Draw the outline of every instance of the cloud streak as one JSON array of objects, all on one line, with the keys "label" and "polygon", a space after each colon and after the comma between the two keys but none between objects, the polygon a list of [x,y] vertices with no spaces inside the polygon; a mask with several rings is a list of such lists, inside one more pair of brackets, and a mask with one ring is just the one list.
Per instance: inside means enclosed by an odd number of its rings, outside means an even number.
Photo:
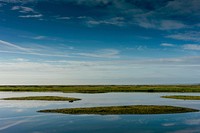
[{"label": "cloud streak", "polygon": [[34,11],[35,10],[29,7],[21,6],[14,6],[10,9],[13,10],[17,10],[22,13],[37,13]]},{"label": "cloud streak", "polygon": [[105,25],[111,25],[120,26],[124,26],[125,22],[124,23],[124,18],[122,17],[115,17],[110,19],[104,20],[91,20],[87,21],[87,23],[89,26],[102,25],[102,24]]},{"label": "cloud streak", "polygon": [[162,43],[159,45],[166,47],[174,47],[175,45],[174,44],[166,43]]},{"label": "cloud streak", "polygon": [[98,51],[97,51],[93,53],[76,53],[79,55],[88,57],[99,58],[119,58],[119,55],[120,51],[115,49],[103,49]]},{"label": "cloud streak", "polygon": [[36,14],[38,15],[24,15],[18,16],[21,18],[40,18],[44,15],[40,14]]},{"label": "cloud streak", "polygon": [[[35,48],[29,49],[31,48],[25,48],[12,43],[1,40],[0,41],[0,46],[7,46],[6,49],[7,50],[0,50],[0,53],[7,53],[18,54],[33,55],[39,56],[54,57],[71,57],[66,54],[59,54],[45,53],[42,51],[42,53],[36,52],[34,51],[41,51],[41,50],[33,49]],[[38,38],[41,39],[41,37]]]},{"label": "cloud streak", "polygon": [[30,52],[30,49],[25,48],[12,43],[1,40],[0,41],[0,45],[12,47],[17,49],[18,50],[28,52]]},{"label": "cloud streak", "polygon": [[152,19],[152,20],[145,18],[137,18],[136,21],[137,22],[139,26],[146,28],[150,28],[162,30],[169,30],[182,29],[187,27],[186,25],[180,22],[172,20],[156,20]]},{"label": "cloud streak", "polygon": [[191,31],[189,32],[181,33],[169,35],[166,36],[166,38],[170,38],[174,39],[179,40],[187,41],[200,42],[200,32],[195,31]]},{"label": "cloud streak", "polygon": [[[62,14],[51,14],[55,17],[56,16],[64,16],[62,17],[57,17],[58,20],[69,20],[72,18],[78,18],[80,23],[84,22],[88,25],[92,26],[103,25],[121,26],[130,25],[136,25],[144,28],[160,30],[176,30],[190,28],[194,28],[194,26],[199,24],[197,19],[200,14],[200,5],[198,0],[172,0],[174,1],[168,0],[151,1],[149,0],[142,1],[134,0],[131,1],[127,0],[70,0],[64,1],[60,0],[54,2],[59,5],[60,5],[62,1],[62,4],[67,6],[71,5],[78,9],[83,7],[88,13],[84,14],[82,13],[78,13],[74,16],[69,14],[65,16]],[[24,5],[22,6],[13,6],[11,10],[18,10],[23,13],[36,13],[34,9]],[[0,0],[8,3],[26,3],[38,5],[42,4],[41,1],[37,1],[29,0],[25,1],[17,0]],[[26,18],[39,18],[48,14],[43,14],[26,15],[22,15],[19,17]],[[80,20],[79,16],[84,16],[84,18],[94,18],[90,20],[86,19]],[[66,10],[62,6],[60,10]],[[49,4],[51,2],[45,1]],[[98,12],[100,14],[98,17]]]},{"label": "cloud streak", "polygon": [[196,44],[186,44],[182,46],[184,48],[182,49],[191,50],[200,51],[200,45]]},{"label": "cloud streak", "polygon": [[200,57],[187,57],[183,58],[177,58],[151,59],[141,60],[142,59],[135,60],[124,60],[102,61],[70,61],[66,60],[58,61],[38,62],[22,61],[8,62],[0,63],[0,68],[1,76],[4,77],[0,82],[0,84],[66,84],[128,84],[146,84],[144,83],[153,84],[158,84],[165,83],[163,84],[172,83],[197,83],[200,75]]}]

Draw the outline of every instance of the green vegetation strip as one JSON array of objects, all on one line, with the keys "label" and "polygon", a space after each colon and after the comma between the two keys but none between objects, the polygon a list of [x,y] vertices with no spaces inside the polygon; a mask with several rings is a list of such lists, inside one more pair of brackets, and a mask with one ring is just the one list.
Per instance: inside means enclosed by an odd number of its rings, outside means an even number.
[{"label": "green vegetation strip", "polygon": [[38,100],[53,101],[67,101],[74,102],[72,101],[82,100],[77,98],[66,97],[52,96],[31,96],[29,97],[19,97],[5,98],[1,99],[4,100]]},{"label": "green vegetation strip", "polygon": [[43,92],[58,92],[77,93],[96,93],[115,92],[200,92],[200,85],[93,85],[76,85],[72,86],[0,86],[0,91],[20,91]]},{"label": "green vegetation strip", "polygon": [[37,112],[51,113],[55,113],[72,114],[97,114],[104,115],[121,114],[165,114],[180,113],[193,112],[197,112],[198,110],[187,108],[170,106],[166,106],[148,105],[137,105],[133,106],[117,106],[103,107],[99,107],[81,108],[71,108],[59,109],[41,110]]},{"label": "green vegetation strip", "polygon": [[178,95],[173,95],[169,96],[162,96],[162,98],[168,98],[175,99],[188,100],[200,100],[200,96],[192,96]]}]

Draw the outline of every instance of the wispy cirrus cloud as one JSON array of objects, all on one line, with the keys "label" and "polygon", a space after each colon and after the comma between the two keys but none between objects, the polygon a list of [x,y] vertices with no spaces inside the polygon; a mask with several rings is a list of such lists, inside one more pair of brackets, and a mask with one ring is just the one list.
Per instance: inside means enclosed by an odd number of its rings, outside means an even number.
[{"label": "wispy cirrus cloud", "polygon": [[[114,0],[116,1],[110,0],[71,0],[65,1],[59,0],[54,3],[59,4],[57,5],[64,4],[68,5],[72,4],[78,9],[83,6],[86,12],[94,12],[87,14],[77,13],[81,16],[86,16],[89,18],[96,18],[93,20],[82,20],[92,25],[109,24],[115,26],[120,26],[130,24],[139,26],[144,28],[148,28],[160,30],[176,30],[191,27],[198,24],[199,21],[193,21],[199,18],[200,12],[200,5],[198,0],[172,0],[174,1],[168,0],[153,1],[147,0],[143,1],[133,0],[132,1],[126,0]],[[36,5],[39,5],[41,1],[36,0],[36,2],[33,0],[29,0],[25,1],[21,0],[0,0],[8,3],[28,3],[35,2]],[[23,12],[32,12],[35,10],[27,6],[16,6],[12,8],[15,10],[20,10]],[[77,16],[64,17],[60,17],[60,19],[66,20],[72,17],[76,18]],[[54,16],[63,16],[60,14],[54,14]],[[115,18],[121,18],[124,17],[124,21],[120,19]],[[95,15],[95,13],[100,13],[100,15]],[[62,10],[65,10],[62,6]],[[113,19],[107,19],[111,17]]]},{"label": "wispy cirrus cloud", "polygon": [[159,45],[166,47],[174,47],[175,45],[176,44],[166,43],[162,43]]},{"label": "wispy cirrus cloud", "polygon": [[179,40],[187,41],[200,42],[200,32],[196,31],[188,31],[190,32],[181,33],[173,34],[165,36],[166,38],[170,38],[174,39]]},{"label": "wispy cirrus cloud", "polygon": [[[134,0],[130,1],[126,0],[115,0],[117,1],[109,0],[71,0],[65,1],[59,0],[54,3],[60,5],[61,3],[68,5],[72,4],[78,9],[83,6],[86,12],[94,12],[88,14],[78,13],[74,17],[72,14],[69,18],[67,14],[65,15],[59,14],[53,14],[53,16],[63,16],[55,19],[62,20],[68,20],[72,18],[87,18],[87,19],[83,19],[78,21],[81,23],[85,22],[89,26],[105,25],[120,26],[130,25],[139,26],[144,28],[160,30],[176,30],[188,28],[194,28],[194,25],[198,25],[197,21],[192,21],[197,19],[200,14],[200,8],[199,10],[200,5],[198,0],[189,0],[191,1],[183,0],[176,0],[170,1],[172,0],[149,1],[150,0],[142,1]],[[24,5],[22,6],[14,6],[12,10],[18,10],[25,13],[34,12],[34,9]],[[24,15],[20,17],[27,18],[31,18],[42,17],[39,13],[34,15],[28,15],[26,16]],[[1,1],[13,3],[22,3],[25,1],[19,0],[1,0]],[[34,2],[34,0],[27,0],[26,3]],[[39,5],[41,1],[36,1],[34,4]],[[45,12],[41,14],[46,15]],[[65,10],[62,6],[62,10]],[[93,10],[87,10],[91,8]],[[100,13],[100,15],[94,15]],[[77,17],[78,15],[83,17]],[[189,16],[191,17],[185,20]],[[89,18],[95,18],[93,19],[88,19]]]},{"label": "wispy cirrus cloud", "polygon": [[43,35],[29,35],[31,36],[24,35],[20,35],[20,37],[28,39],[39,40],[45,40],[58,41],[62,40],[63,39],[52,37],[51,37]]},{"label": "wispy cirrus cloud", "polygon": [[200,49],[200,44],[185,44],[179,45],[168,43],[161,43],[160,46],[167,47],[173,47],[181,49],[188,50],[199,51]]},{"label": "wispy cirrus cloud", "polygon": [[63,20],[70,20],[72,18],[70,17],[56,17],[56,19]]},{"label": "wispy cirrus cloud", "polygon": [[46,36],[37,36],[33,37],[33,39],[40,40],[47,38]]},{"label": "wispy cirrus cloud", "polygon": [[191,50],[200,51],[200,44],[185,44],[181,47],[186,50]]},{"label": "wispy cirrus cloud", "polygon": [[24,15],[18,16],[21,18],[40,18],[44,15],[40,14],[35,14],[37,15]]},{"label": "wispy cirrus cloud", "polygon": [[22,51],[26,52],[30,52],[30,49],[22,47],[12,43],[1,40],[0,41],[0,45],[5,46],[11,47],[12,48],[16,48],[14,49]]},{"label": "wispy cirrus cloud", "polygon": [[157,29],[162,30],[174,30],[178,29],[187,28],[187,25],[186,25],[181,22],[180,22],[173,20],[164,20],[160,19],[162,20],[148,18],[146,17],[142,18],[140,17],[135,19],[136,23],[137,24],[142,27],[147,28]]},{"label": "wispy cirrus cloud", "polygon": [[96,1],[92,0],[76,0],[75,2],[79,4],[82,4],[90,6],[98,5],[103,4],[109,4],[107,3],[112,2],[112,0],[94,0]]},{"label": "wispy cirrus cloud", "polygon": [[22,13],[31,13],[29,12],[33,13],[37,13],[36,12],[33,8],[22,6],[14,6],[10,9],[12,10],[16,10]]},{"label": "wispy cirrus cloud", "polygon": [[85,56],[86,57],[101,58],[119,58],[120,56],[119,55],[120,51],[115,49],[101,49],[103,50],[99,50],[95,52],[87,53],[77,53],[77,55]]},{"label": "wispy cirrus cloud", "polygon": [[[137,14],[133,16],[139,26],[146,28],[152,28],[162,30],[175,30],[189,28],[194,28],[198,21],[197,20],[197,16],[199,16],[200,14],[200,3],[196,0],[186,1],[188,0],[176,0],[170,1],[160,0],[162,1],[150,2],[150,1],[145,4],[143,3],[144,5],[148,5],[147,4],[151,5],[151,8],[144,10],[146,8],[137,7],[142,10],[143,11]],[[187,17],[190,16],[189,18]]]},{"label": "wispy cirrus cloud", "polygon": [[25,3],[34,2],[36,0],[0,0],[0,2],[13,3]]},{"label": "wispy cirrus cloud", "polygon": [[[189,28],[191,24],[190,24],[186,22],[181,19],[175,19],[177,18],[173,15],[180,16],[183,18],[187,16],[185,14],[192,16],[192,18],[196,18],[192,14],[193,10],[194,11],[198,12],[199,10],[198,6],[196,6],[200,4],[195,1],[197,0],[193,0],[189,2],[185,0],[183,2],[179,0],[170,1],[162,0],[158,2],[146,1],[135,1],[137,0],[129,1],[122,0],[122,1],[101,0],[95,1],[79,0],[75,2],[80,5],[91,6],[105,5],[105,9],[109,15],[109,16],[113,16],[124,17],[124,20],[123,25],[131,24],[140,26],[144,28],[154,29],[161,30],[176,30],[180,29]],[[91,20],[87,22],[94,25],[105,24],[112,24],[116,26],[120,26],[122,25],[121,21],[117,23],[118,22],[112,22],[112,20],[108,20],[104,19],[104,20],[97,19],[95,20]],[[184,8],[188,6],[189,4],[189,8]],[[107,16],[106,13],[105,16]],[[148,5],[150,6],[145,6]]]},{"label": "wispy cirrus cloud", "polygon": [[[9,53],[25,55],[31,55],[51,57],[63,57],[61,58],[68,57],[81,58],[85,57],[94,58],[119,58],[120,56],[120,51],[116,49],[104,49],[98,50],[94,52],[81,52],[83,53],[77,52],[72,52],[68,53],[64,52],[60,52],[47,46],[37,45],[31,45],[31,48],[26,48],[13,43],[8,42],[1,40],[0,41],[0,46],[4,46],[3,48],[5,49],[1,50],[0,49],[0,53]],[[74,47],[70,46],[66,46],[62,48],[63,51],[63,48],[67,49],[68,51],[70,50],[74,50]],[[38,37],[34,39],[43,39],[43,35],[42,37],[38,36]],[[7,46],[6,48],[4,47]]]},{"label": "wispy cirrus cloud", "polygon": [[52,54],[52,51],[48,52],[45,52],[45,50],[32,48],[27,48],[20,46],[16,44],[1,40],[0,41],[0,47],[4,50],[0,50],[0,53],[12,53],[14,54],[29,55],[43,56],[50,57],[72,57],[67,54],[65,53],[59,53],[61,54],[55,53]]},{"label": "wispy cirrus cloud", "polygon": [[102,24],[105,25],[111,25],[120,26],[124,26],[125,22],[123,21],[126,20],[122,17],[114,17],[114,18],[103,20],[91,20],[87,21],[87,23],[89,26],[102,25]]},{"label": "wispy cirrus cloud", "polygon": [[149,83],[147,84],[174,83],[198,83],[200,74],[199,72],[200,64],[200,57],[186,57],[184,58],[164,58],[156,59],[120,60],[98,61],[82,61],[56,60],[50,61],[34,62],[23,60],[12,62],[8,61],[4,62],[5,63],[0,62],[0,70],[2,71],[0,76],[4,77],[0,82],[0,84],[63,84],[112,84],[142,84]]}]

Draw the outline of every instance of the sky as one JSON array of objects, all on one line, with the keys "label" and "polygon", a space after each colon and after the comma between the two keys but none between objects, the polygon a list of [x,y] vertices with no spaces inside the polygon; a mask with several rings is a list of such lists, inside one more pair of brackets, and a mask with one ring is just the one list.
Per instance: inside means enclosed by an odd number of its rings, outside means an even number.
[{"label": "sky", "polygon": [[151,84],[200,84],[200,0],[0,0],[0,85],[128,85]]}]

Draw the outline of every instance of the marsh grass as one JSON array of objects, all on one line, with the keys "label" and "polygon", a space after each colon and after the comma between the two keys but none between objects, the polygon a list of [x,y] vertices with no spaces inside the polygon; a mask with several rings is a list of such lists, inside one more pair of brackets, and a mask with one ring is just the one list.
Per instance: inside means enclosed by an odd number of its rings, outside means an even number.
[{"label": "marsh grass", "polygon": [[69,108],[59,109],[41,110],[37,112],[50,113],[55,113],[72,114],[96,114],[105,115],[122,114],[166,114],[179,113],[194,112],[198,111],[198,110],[187,108],[170,106],[166,106],[150,105],[137,105],[133,106],[117,106],[103,107],[99,107],[81,108]]},{"label": "marsh grass", "polygon": [[193,96],[179,95],[173,95],[169,96],[162,96],[162,98],[169,98],[174,99],[187,100],[200,100],[200,96]]},{"label": "marsh grass", "polygon": [[69,97],[65,97],[53,96],[32,96],[28,97],[18,97],[4,98],[1,100],[37,100],[52,101],[67,101],[71,102],[79,100],[81,100],[81,99]]},{"label": "marsh grass", "polygon": [[149,93],[156,92],[200,92],[200,85],[83,85],[65,86],[58,86],[54,85],[56,86],[0,86],[0,91],[13,91],[40,92],[57,92],[76,93],[97,93],[116,92],[151,92]]}]

